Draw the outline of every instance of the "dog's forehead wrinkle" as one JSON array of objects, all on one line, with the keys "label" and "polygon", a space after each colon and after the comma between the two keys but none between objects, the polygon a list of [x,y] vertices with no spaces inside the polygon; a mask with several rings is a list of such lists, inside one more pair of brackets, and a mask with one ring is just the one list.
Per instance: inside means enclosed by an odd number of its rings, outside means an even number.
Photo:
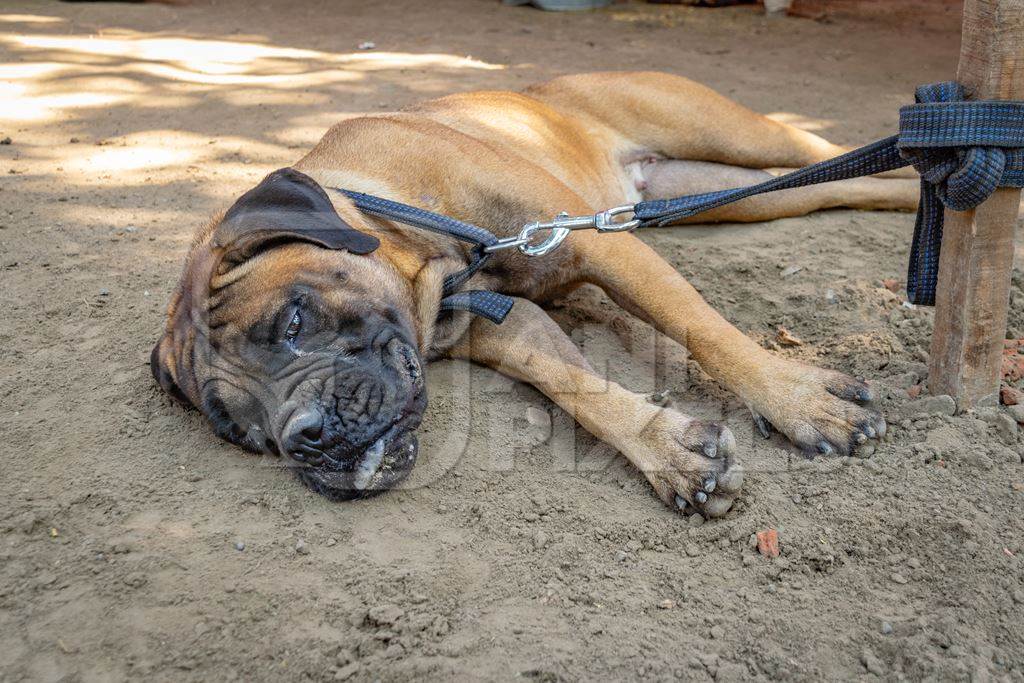
[{"label": "dog's forehead wrinkle", "polygon": [[309,378],[314,377],[320,372],[332,370],[336,358],[336,354],[319,353],[302,356],[296,356],[293,361],[284,366],[268,377],[269,381],[276,383],[288,383],[282,389],[285,394],[291,393],[297,385]]}]

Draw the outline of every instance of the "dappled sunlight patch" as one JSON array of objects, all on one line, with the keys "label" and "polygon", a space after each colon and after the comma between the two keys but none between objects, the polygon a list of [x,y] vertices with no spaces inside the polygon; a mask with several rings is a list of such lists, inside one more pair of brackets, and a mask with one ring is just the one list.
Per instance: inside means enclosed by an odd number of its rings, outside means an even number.
[{"label": "dappled sunlight patch", "polygon": [[343,54],[338,56],[338,61],[349,64],[351,68],[368,71],[382,69],[419,68],[435,68],[497,70],[506,69],[504,65],[487,63],[468,56],[464,57],[437,53],[419,54],[399,52],[373,52],[369,53]]},{"label": "dappled sunlight patch", "polygon": [[359,71],[410,68],[478,69],[487,70],[504,69],[503,65],[492,64],[471,58],[440,53],[419,54],[402,52],[329,53],[315,50],[281,47],[257,43],[177,37],[148,37],[133,35],[117,37],[32,35],[0,35],[0,42],[27,48],[64,51],[103,57],[114,57],[142,62],[157,62],[177,65],[180,69],[195,75],[204,74],[208,76],[247,74],[272,69],[278,75],[284,66],[291,66],[295,72],[302,73],[304,64],[313,63],[343,66],[346,70]]},{"label": "dappled sunlight patch", "polygon": [[238,136],[224,136],[214,139],[199,134],[172,130],[155,130],[123,137],[108,146],[71,149],[81,153],[63,160],[66,168],[72,175],[66,181],[75,182],[74,173],[90,183],[98,179],[116,178],[119,184],[125,186],[144,185],[151,181],[151,175],[171,167],[168,171],[180,175],[183,168],[189,176],[199,180],[215,176],[221,181],[243,184],[256,180],[264,171],[265,160],[290,159],[295,153],[282,146]]},{"label": "dappled sunlight patch", "polygon": [[0,23],[42,24],[50,24],[66,22],[66,18],[40,15],[24,14],[0,14]]},{"label": "dappled sunlight patch", "polygon": [[17,121],[42,121],[51,120],[61,115],[65,110],[97,108],[120,104],[133,100],[132,96],[148,92],[150,88],[134,79],[120,76],[75,75],[75,66],[53,62],[31,62],[19,64],[0,64],[0,101],[4,102],[0,117]]},{"label": "dappled sunlight patch", "polygon": [[269,87],[280,86],[292,89],[323,85],[334,82],[356,81],[364,77],[360,74],[338,69],[332,69],[294,73],[249,74],[245,73],[212,73],[181,68],[165,64],[139,63],[124,69],[172,81],[179,81],[202,85],[245,85]]},{"label": "dappled sunlight patch", "polygon": [[23,95],[25,88],[14,84],[0,83],[0,100],[4,100],[3,118],[21,121],[29,121],[50,119],[67,109],[98,108],[123,103],[129,99],[129,95],[106,92],[86,92],[36,96]]},{"label": "dappled sunlight patch", "polygon": [[26,63],[10,63],[0,64],[0,81],[34,79],[55,75],[59,72],[73,70],[74,66],[69,64],[57,62],[28,62]]},{"label": "dappled sunlight patch", "polygon": [[185,163],[191,160],[195,155],[188,150],[176,147],[144,146],[129,146],[131,147],[102,148],[72,161],[70,166],[82,172],[98,173],[120,171],[135,171]]},{"label": "dappled sunlight patch", "polygon": [[250,43],[175,37],[151,37],[133,33],[120,37],[66,36],[40,35],[18,36],[4,36],[4,41],[31,48],[68,51],[101,56],[111,56],[144,61],[166,61],[192,65],[213,72],[224,69],[229,64],[247,65],[258,59],[274,58],[315,59],[321,53],[311,50],[286,48]]},{"label": "dappled sunlight patch", "polygon": [[[252,40],[244,41],[177,36],[153,36],[144,33],[108,31],[98,36],[0,33],[0,46],[40,56],[39,61],[0,64],[0,99],[6,103],[1,116],[19,121],[51,122],[67,115],[67,110],[127,105],[142,107],[183,107],[194,102],[163,98],[168,92],[186,94],[211,91],[207,86],[250,86],[251,91],[214,90],[215,96],[237,106],[289,104],[288,95],[274,96],[274,91],[292,92],[333,86],[348,87],[367,78],[366,73],[378,71],[425,70],[494,70],[506,67],[463,56],[440,53],[376,52],[336,53],[271,45]],[[434,88],[430,77],[417,82],[415,89]],[[312,104],[323,103],[323,94]],[[447,86],[446,82],[439,82],[438,90]]]},{"label": "dappled sunlight patch", "polygon": [[72,240],[60,246],[69,263],[78,266],[94,257],[82,254],[86,242],[98,240],[105,246],[129,244],[142,262],[164,260],[170,247],[178,257],[202,221],[275,168],[295,163],[334,123],[364,113],[351,111],[352,107],[376,109],[396,107],[423,96],[450,92],[453,78],[506,67],[455,54],[363,51],[345,53],[275,46],[258,34],[206,38],[202,32],[176,36],[104,29],[98,36],[59,34],[68,28],[39,22],[39,26],[0,23],[0,137],[11,136],[11,146],[0,148],[8,160],[9,178],[22,197],[38,195],[40,208]]}]

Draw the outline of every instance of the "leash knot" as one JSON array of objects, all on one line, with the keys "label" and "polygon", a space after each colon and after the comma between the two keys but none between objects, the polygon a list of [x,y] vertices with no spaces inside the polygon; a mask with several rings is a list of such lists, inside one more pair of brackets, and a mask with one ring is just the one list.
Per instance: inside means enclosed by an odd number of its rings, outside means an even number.
[{"label": "leash knot", "polygon": [[915,93],[915,104],[900,108],[900,131],[897,144],[902,157],[913,165],[936,198],[945,206],[961,212],[976,207],[991,195],[997,187],[1007,184],[1008,153],[1017,156],[1024,141],[1024,109],[1019,102],[968,102],[963,87],[955,81],[919,86]]}]

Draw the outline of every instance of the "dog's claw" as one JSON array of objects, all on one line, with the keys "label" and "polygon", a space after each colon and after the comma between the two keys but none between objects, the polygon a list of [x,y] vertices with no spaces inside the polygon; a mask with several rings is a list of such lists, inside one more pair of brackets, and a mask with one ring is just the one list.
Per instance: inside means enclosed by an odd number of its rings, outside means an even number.
[{"label": "dog's claw", "polygon": [[686,500],[677,494],[674,500],[675,504],[680,511],[685,511],[688,504]]},{"label": "dog's claw", "polygon": [[753,421],[758,431],[763,438],[770,439],[773,428],[771,424],[762,416],[758,413],[752,412]]},{"label": "dog's claw", "polygon": [[694,496],[695,499],[698,503],[703,504],[707,502],[708,498],[707,494],[703,491],[697,491]]},{"label": "dog's claw", "polygon": [[868,439],[868,435],[864,434],[865,433],[858,432],[853,437],[856,444],[861,444],[865,443]]},{"label": "dog's claw", "polygon": [[824,454],[830,454],[834,453],[834,449],[832,445],[825,441],[822,441],[817,444],[817,449],[819,453]]},{"label": "dog's claw", "polygon": [[716,488],[717,482],[714,478],[708,478],[703,484],[703,491],[708,493],[712,493]]}]

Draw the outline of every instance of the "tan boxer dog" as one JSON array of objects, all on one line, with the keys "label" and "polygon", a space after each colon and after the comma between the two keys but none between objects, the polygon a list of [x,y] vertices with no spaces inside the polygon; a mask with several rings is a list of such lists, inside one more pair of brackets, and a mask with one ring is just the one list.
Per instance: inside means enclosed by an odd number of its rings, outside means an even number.
[{"label": "tan boxer dog", "polygon": [[[470,246],[453,239],[362,214],[335,188],[345,188],[412,204],[487,228],[500,236],[515,235],[524,224],[558,214],[585,215],[622,204],[744,185],[770,177],[766,169],[806,166],[847,151],[815,135],[761,116],[685,78],[655,73],[599,73],[563,77],[521,92],[479,92],[448,96],[396,113],[366,115],[335,125],[295,167],[273,173],[198,232],[171,303],[164,334],[152,353],[152,369],[163,389],[206,414],[218,435],[250,450],[287,456],[308,486],[334,499],[354,498],[391,487],[409,472],[418,454],[414,434],[426,404],[422,363],[438,358],[466,358],[534,385],[593,434],[613,446],[642,471],[665,504],[714,516],[725,514],[740,490],[743,477],[730,430],[654,404],[597,374],[542,306],[585,282],[597,285],[622,307],[685,346],[702,369],[745,401],[763,434],[773,427],[807,452],[844,454],[885,432],[884,418],[865,405],[871,398],[867,385],[841,373],[779,358],[752,341],[714,311],[675,269],[633,234],[578,231],[547,257],[528,258],[515,250],[499,252],[462,287],[498,291],[517,298],[504,324],[439,310],[443,278],[467,266]],[[914,210],[918,184],[911,179],[867,178],[774,193],[744,200],[697,217],[699,221],[762,221],[832,207]]]}]

